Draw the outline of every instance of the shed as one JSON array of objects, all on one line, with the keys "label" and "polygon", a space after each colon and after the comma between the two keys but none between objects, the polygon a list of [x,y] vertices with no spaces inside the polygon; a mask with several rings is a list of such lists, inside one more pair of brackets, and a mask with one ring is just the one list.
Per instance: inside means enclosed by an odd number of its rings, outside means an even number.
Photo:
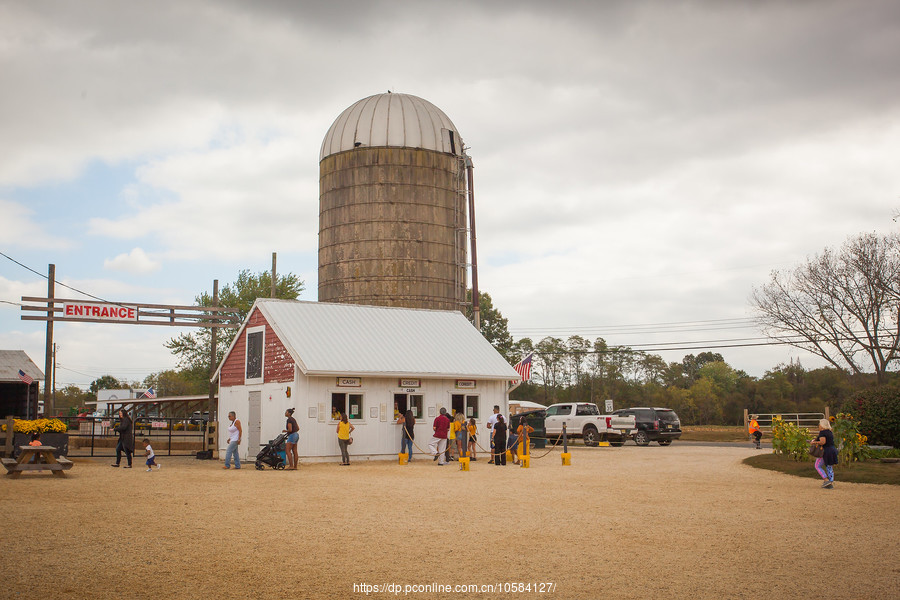
[{"label": "shed", "polygon": [[[38,415],[39,387],[38,381],[44,381],[44,374],[23,350],[0,350],[0,418],[10,415],[32,419]],[[19,374],[20,369],[26,375],[25,381]],[[26,382],[30,377],[31,383]]]},{"label": "shed", "polygon": [[241,458],[255,457],[261,445],[281,433],[285,426],[284,412],[293,406],[300,429],[299,454],[303,459],[326,460],[340,457],[336,434],[337,414],[346,412],[355,428],[352,453],[356,458],[396,456],[400,448],[401,431],[395,417],[409,408],[416,417],[416,443],[423,448],[431,438],[433,421],[442,407],[474,419],[481,430],[497,404],[504,415],[508,410],[508,384],[520,380],[519,375],[459,311],[450,311],[263,299],[258,298],[215,372],[219,382],[219,449],[226,448],[227,413],[234,411],[242,423],[244,434],[240,449]]}]

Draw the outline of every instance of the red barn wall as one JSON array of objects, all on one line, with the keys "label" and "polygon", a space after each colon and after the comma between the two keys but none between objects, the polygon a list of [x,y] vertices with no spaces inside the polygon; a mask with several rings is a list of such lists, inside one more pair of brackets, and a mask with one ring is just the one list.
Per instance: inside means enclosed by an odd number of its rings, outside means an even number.
[{"label": "red barn wall", "polygon": [[[265,326],[265,336],[263,360],[263,377],[264,383],[288,382],[294,380],[294,361],[268,322],[258,309],[254,309],[247,324],[248,328],[252,327]],[[224,360],[220,375],[220,385],[226,387],[244,385],[245,379],[246,329],[241,332],[240,336],[231,351]]]}]

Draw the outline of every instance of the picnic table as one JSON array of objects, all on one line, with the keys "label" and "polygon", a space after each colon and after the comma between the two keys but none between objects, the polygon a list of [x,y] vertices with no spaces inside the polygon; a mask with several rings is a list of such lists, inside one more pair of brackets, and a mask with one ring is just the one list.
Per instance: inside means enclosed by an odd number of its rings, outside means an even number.
[{"label": "picnic table", "polygon": [[2,463],[7,470],[7,477],[17,478],[25,471],[49,471],[55,476],[65,477],[64,471],[72,468],[73,463],[64,457],[56,458],[53,453],[56,449],[54,446],[20,446],[20,454],[17,460],[13,459],[3,458]]}]

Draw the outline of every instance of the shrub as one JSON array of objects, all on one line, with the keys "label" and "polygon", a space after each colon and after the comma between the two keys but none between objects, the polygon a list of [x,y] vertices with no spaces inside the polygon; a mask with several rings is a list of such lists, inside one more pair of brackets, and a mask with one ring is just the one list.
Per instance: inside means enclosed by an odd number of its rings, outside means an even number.
[{"label": "shrub", "polygon": [[832,417],[834,440],[839,452],[839,463],[848,467],[852,462],[864,461],[872,454],[866,442],[868,438],[860,433],[858,421],[854,420],[853,415],[846,413],[839,413],[836,417]]},{"label": "shrub", "polygon": [[[46,419],[28,420],[14,419],[14,432],[26,434],[54,432],[52,433],[66,433],[68,429],[67,425],[58,419]],[[5,432],[8,428],[4,423],[0,429]]]},{"label": "shrub", "polygon": [[789,456],[796,461],[802,461],[810,458],[808,453],[811,436],[807,429],[798,427],[795,423],[785,422],[780,416],[776,415],[772,420],[773,450],[774,454]]},{"label": "shrub", "polygon": [[873,444],[900,447],[900,388],[893,386],[883,386],[876,388],[860,391],[844,404],[844,411],[852,414],[859,424],[859,431]]}]

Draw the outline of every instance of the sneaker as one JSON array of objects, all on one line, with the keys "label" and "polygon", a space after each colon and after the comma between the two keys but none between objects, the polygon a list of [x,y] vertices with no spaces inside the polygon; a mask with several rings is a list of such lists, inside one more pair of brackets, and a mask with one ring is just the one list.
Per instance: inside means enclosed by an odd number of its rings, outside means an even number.
[{"label": "sneaker", "polygon": [[826,488],[833,484],[830,481],[826,480],[822,483],[821,487],[824,488]]},{"label": "sneaker", "polygon": [[152,468],[148,468],[147,467],[146,472],[151,472],[152,470]]},{"label": "sneaker", "polygon": [[825,487],[827,489],[832,489],[834,488],[834,484],[833,481],[828,481],[826,485],[822,486]]},{"label": "sneaker", "polygon": [[230,467],[228,466],[223,466],[222,469],[230,469]]},{"label": "sneaker", "polygon": [[122,468],[129,469],[133,467],[131,465],[127,465]]},{"label": "sneaker", "polygon": [[159,470],[161,467],[161,465],[159,464],[156,465],[157,470]]},{"label": "sneaker", "polygon": [[117,464],[112,464],[109,466],[117,468],[121,465]]}]

